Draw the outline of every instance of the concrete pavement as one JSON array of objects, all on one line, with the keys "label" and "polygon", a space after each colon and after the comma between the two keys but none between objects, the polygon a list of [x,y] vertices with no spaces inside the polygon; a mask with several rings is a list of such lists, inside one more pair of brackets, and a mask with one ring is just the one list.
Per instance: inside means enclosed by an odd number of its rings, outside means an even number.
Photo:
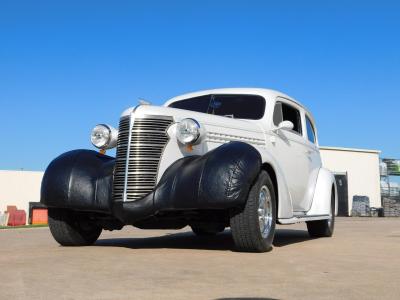
[{"label": "concrete pavement", "polygon": [[234,252],[229,230],[215,237],[200,238],[193,235],[188,227],[180,231],[142,230],[126,227],[122,231],[104,232],[95,246],[70,248],[60,247],[52,238],[47,228],[0,230],[0,299],[254,299],[400,299],[400,218],[338,218],[334,238],[309,239],[305,224],[278,227],[273,252],[259,254]]}]

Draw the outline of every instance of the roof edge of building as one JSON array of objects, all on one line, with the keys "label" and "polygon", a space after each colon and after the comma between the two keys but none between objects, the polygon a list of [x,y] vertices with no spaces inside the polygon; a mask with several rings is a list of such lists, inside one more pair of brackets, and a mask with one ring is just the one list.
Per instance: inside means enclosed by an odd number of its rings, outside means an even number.
[{"label": "roof edge of building", "polygon": [[369,153],[380,154],[381,152],[380,150],[368,149],[349,148],[339,147],[324,146],[320,146],[319,149],[322,150],[342,151],[352,152],[356,152]]},{"label": "roof edge of building", "polygon": [[27,170],[12,170],[0,169],[0,173],[2,172],[17,173],[37,173],[44,174],[44,171]]}]

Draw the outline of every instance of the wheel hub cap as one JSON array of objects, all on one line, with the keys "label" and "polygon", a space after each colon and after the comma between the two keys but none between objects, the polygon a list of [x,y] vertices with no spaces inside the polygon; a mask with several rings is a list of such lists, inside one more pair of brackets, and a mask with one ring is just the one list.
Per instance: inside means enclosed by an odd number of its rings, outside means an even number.
[{"label": "wheel hub cap", "polygon": [[272,201],[270,192],[267,186],[262,186],[262,187],[259,194],[259,201],[258,214],[259,226],[262,237],[265,238],[269,235],[272,225],[272,218],[273,220],[272,211]]}]

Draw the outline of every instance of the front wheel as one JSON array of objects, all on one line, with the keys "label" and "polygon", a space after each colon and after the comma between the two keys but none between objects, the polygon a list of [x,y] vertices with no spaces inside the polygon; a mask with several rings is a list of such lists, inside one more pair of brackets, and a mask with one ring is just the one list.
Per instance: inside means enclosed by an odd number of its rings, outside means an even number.
[{"label": "front wheel", "polygon": [[244,208],[232,211],[230,221],[230,225],[234,242],[239,251],[254,252],[265,252],[271,250],[275,231],[276,219],[276,198],[273,183],[268,173],[264,171],[261,171],[257,179],[251,188]]},{"label": "front wheel", "polygon": [[69,210],[56,208],[49,208],[48,211],[49,227],[53,237],[61,246],[87,246],[93,244],[98,238],[102,232],[102,228],[89,219],[88,215],[79,214]]}]

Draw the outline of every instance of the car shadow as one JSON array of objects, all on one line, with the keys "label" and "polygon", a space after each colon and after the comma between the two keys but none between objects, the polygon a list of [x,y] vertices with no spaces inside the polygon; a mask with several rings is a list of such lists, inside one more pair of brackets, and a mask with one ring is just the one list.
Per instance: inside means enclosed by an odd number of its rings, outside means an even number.
[{"label": "car shadow", "polygon": [[306,242],[315,239],[311,237],[310,237],[308,233],[309,232],[305,230],[285,229],[277,229],[274,240],[273,245],[276,247],[282,247],[298,243]]},{"label": "car shadow", "polygon": [[261,297],[263,298],[257,297],[241,297],[239,298],[234,297],[230,298],[219,298],[214,300],[279,300],[275,298],[267,298]]},{"label": "car shadow", "polygon": [[[116,238],[100,239],[94,244],[98,246],[123,247],[133,249],[157,249],[161,248],[184,249],[210,250],[229,251],[236,251],[230,230],[225,230],[224,232],[213,236],[197,236],[190,232],[169,233],[158,237],[134,238]],[[308,235],[307,231],[290,229],[277,229],[273,245],[276,247],[282,247],[311,240],[311,239]]]},{"label": "car shadow", "polygon": [[135,238],[122,238],[100,239],[94,244],[97,246],[104,246],[123,247],[133,249],[155,249],[162,248],[185,249],[212,250],[234,250],[234,246],[230,231],[225,231],[225,232],[212,236],[199,237],[190,232],[168,233],[162,236],[157,237]]}]

